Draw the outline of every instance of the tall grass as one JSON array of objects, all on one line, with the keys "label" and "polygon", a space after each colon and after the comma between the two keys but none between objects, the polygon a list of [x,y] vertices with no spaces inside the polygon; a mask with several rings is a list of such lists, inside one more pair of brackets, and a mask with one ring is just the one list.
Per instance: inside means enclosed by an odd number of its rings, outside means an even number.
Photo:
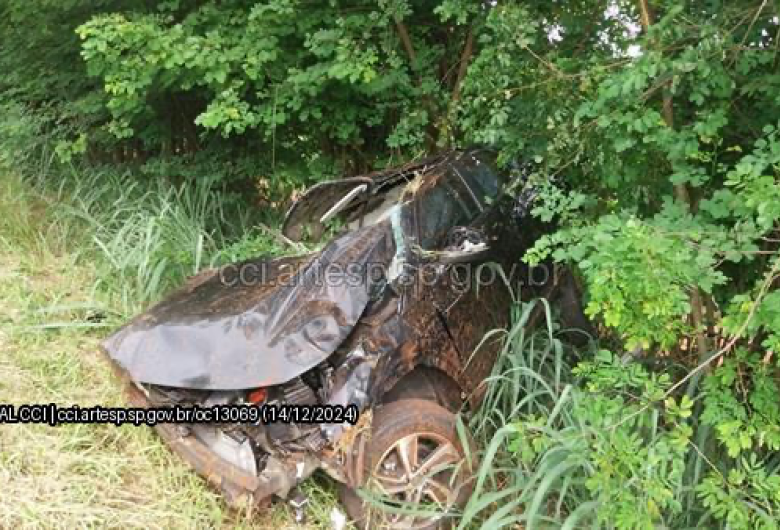
[{"label": "tall grass", "polygon": [[[458,434],[468,460],[479,462],[472,482],[473,492],[461,513],[451,513],[458,528],[503,528],[524,524],[530,527],[541,522],[557,527],[566,519],[563,507],[579,501],[566,486],[561,491],[559,479],[569,467],[560,465],[562,452],[554,451],[530,467],[519,460],[515,447],[517,435],[521,432],[520,422],[528,418],[547,418],[551,427],[562,416],[562,424],[575,425],[576,421],[568,402],[572,395],[572,375],[567,360],[575,357],[572,348],[556,337],[557,329],[548,303],[544,299],[512,306],[511,328],[493,330],[486,335],[473,354],[478,355],[484,343],[499,340],[502,345],[491,374],[483,383],[488,388],[479,408],[470,416],[460,416],[458,423]],[[440,517],[446,515],[436,506],[422,506],[399,502],[368,491],[359,491],[360,495],[373,509],[423,518]],[[528,329],[533,313],[544,312],[542,329]],[[547,513],[549,506],[545,502],[551,495],[562,492],[560,502],[551,515]],[[463,472],[462,464],[453,468],[452,481]]]},{"label": "tall grass", "polygon": [[264,217],[229,199],[223,185],[203,180],[176,186],[163,179],[143,180],[131,172],[72,168],[55,179],[28,179],[41,203],[45,205],[47,222],[40,238],[46,241],[49,249],[74,254],[81,263],[89,263],[94,273],[93,295],[96,300],[102,300],[112,313],[126,317],[152,302],[203,268],[218,265],[230,260],[243,259],[261,254],[277,254],[286,250],[265,230],[258,230],[254,223],[273,216],[276,212],[265,212]]},{"label": "tall grass", "polygon": [[234,260],[286,251],[267,229],[257,230],[258,223],[276,223],[279,215],[276,211],[259,211],[237,198],[217,176],[192,179],[146,175],[136,167],[76,165],[57,156],[57,145],[64,132],[52,129],[51,124],[18,104],[0,101],[0,166],[5,173],[23,177],[24,184],[9,179],[8,186],[25,187],[15,196],[34,195],[34,209],[18,208],[19,215],[38,216],[39,220],[4,219],[5,232],[27,230],[13,238],[16,245],[24,245],[28,253],[74,255],[80,263],[90,264],[94,277],[93,293],[110,312],[125,317],[147,305],[203,268]]},{"label": "tall grass", "polygon": [[[543,515],[540,504],[545,490],[560,472],[557,458],[548,459],[535,470],[528,470],[518,462],[511,447],[513,438],[517,433],[516,421],[523,416],[543,416],[552,419],[570,412],[563,406],[571,392],[568,347],[555,336],[555,329],[549,306],[543,299],[513,307],[512,326],[507,330],[495,330],[492,335],[503,334],[503,345],[491,375],[486,381],[487,392],[481,405],[472,418],[469,425],[479,446],[483,448],[475,481],[474,491],[460,518],[459,528],[478,526],[496,528],[549,518]],[[526,327],[533,312],[541,309],[545,312],[544,329],[530,330]],[[536,492],[543,492],[537,497]]]},{"label": "tall grass", "polygon": [[[176,188],[160,180],[142,182],[129,173],[93,172],[75,174],[48,199],[56,204],[52,211],[52,221],[61,237],[78,241],[79,257],[94,264],[96,281],[94,290],[104,293],[125,314],[138,309],[210,263],[210,259],[228,242],[228,235],[221,197],[208,183],[195,183],[191,186]],[[236,228],[245,225],[247,219],[240,217],[234,219]]]},{"label": "tall grass", "polygon": [[[503,334],[503,347],[488,383],[486,398],[469,423],[482,450],[473,495],[464,509],[458,527],[497,528],[520,525],[525,528],[578,528],[584,526],[631,528],[686,527],[686,521],[703,521],[701,503],[689,502],[683,507],[683,495],[693,491],[697,484],[684,474],[691,433],[689,422],[691,402],[661,399],[672,383],[669,375],[653,373],[640,364],[595,348],[577,352],[557,338],[557,330],[548,305],[542,300],[517,306],[510,330],[493,332]],[[533,310],[544,309],[546,325],[534,331],[526,328]],[[585,358],[571,369],[567,361],[576,357]]]}]

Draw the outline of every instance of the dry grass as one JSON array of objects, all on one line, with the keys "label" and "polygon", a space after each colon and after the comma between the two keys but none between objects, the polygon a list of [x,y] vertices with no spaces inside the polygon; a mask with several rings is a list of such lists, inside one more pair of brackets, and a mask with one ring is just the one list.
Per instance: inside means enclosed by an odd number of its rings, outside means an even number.
[{"label": "dry grass", "polygon": [[[245,528],[295,528],[286,506],[278,503],[264,513],[239,513],[229,510],[219,495],[168,450],[148,427],[101,425],[46,426],[36,425],[0,425],[0,528],[30,527]],[[123,401],[110,370],[97,353],[96,344],[107,329],[83,327],[89,307],[97,306],[89,287],[95,283],[86,264],[78,264],[66,248],[67,242],[56,238],[57,227],[50,224],[18,180],[0,174],[0,403],[48,403],[116,406]],[[307,487],[313,498],[311,527],[326,527],[334,499],[326,487],[315,481]]]}]

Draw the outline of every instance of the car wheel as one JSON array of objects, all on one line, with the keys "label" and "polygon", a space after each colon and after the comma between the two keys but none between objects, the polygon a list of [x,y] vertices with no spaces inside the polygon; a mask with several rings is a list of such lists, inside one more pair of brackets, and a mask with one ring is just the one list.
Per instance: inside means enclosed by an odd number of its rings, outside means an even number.
[{"label": "car wheel", "polygon": [[473,443],[468,440],[469,451],[468,458],[457,432],[457,416],[435,402],[417,399],[403,399],[377,407],[374,411],[370,436],[365,445],[363,480],[363,488],[387,504],[401,506],[410,503],[425,505],[425,509],[434,508],[437,514],[400,514],[384,511],[370,501],[365,501],[352,489],[342,485],[340,496],[348,515],[359,528],[440,528],[448,526],[453,510],[466,505],[472,489],[472,473],[475,468]]}]

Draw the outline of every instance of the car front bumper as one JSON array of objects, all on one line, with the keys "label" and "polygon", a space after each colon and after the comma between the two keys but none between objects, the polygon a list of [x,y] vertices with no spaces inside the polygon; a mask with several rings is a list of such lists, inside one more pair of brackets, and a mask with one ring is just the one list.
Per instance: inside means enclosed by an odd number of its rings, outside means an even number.
[{"label": "car front bumper", "polygon": [[[317,455],[298,453],[282,459],[269,454],[263,471],[256,475],[249,473],[218,456],[204,443],[177,424],[161,423],[153,427],[171,450],[185,460],[194,470],[222,493],[229,505],[236,507],[245,507],[249,505],[262,505],[274,496],[286,497],[290,490],[322,465]],[[127,376],[126,372],[115,366],[113,367],[123,380],[128,404],[135,407],[148,408],[153,405],[147,396]]]}]

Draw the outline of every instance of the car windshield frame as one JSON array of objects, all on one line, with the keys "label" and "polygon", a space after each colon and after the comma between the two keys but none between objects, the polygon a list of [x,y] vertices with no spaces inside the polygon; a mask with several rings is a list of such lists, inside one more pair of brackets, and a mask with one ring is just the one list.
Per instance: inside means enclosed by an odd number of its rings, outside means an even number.
[{"label": "car windshield frame", "polygon": [[[415,217],[414,234],[417,245],[424,250],[439,250],[449,230],[457,226],[467,226],[473,223],[484,210],[464,181],[451,167],[431,186],[427,186],[416,193],[411,205]],[[440,205],[429,204],[434,197],[439,199],[444,198],[444,204],[450,205],[452,209],[444,215],[448,218],[440,217],[439,222],[434,225],[428,221],[432,216],[441,211]]]}]

